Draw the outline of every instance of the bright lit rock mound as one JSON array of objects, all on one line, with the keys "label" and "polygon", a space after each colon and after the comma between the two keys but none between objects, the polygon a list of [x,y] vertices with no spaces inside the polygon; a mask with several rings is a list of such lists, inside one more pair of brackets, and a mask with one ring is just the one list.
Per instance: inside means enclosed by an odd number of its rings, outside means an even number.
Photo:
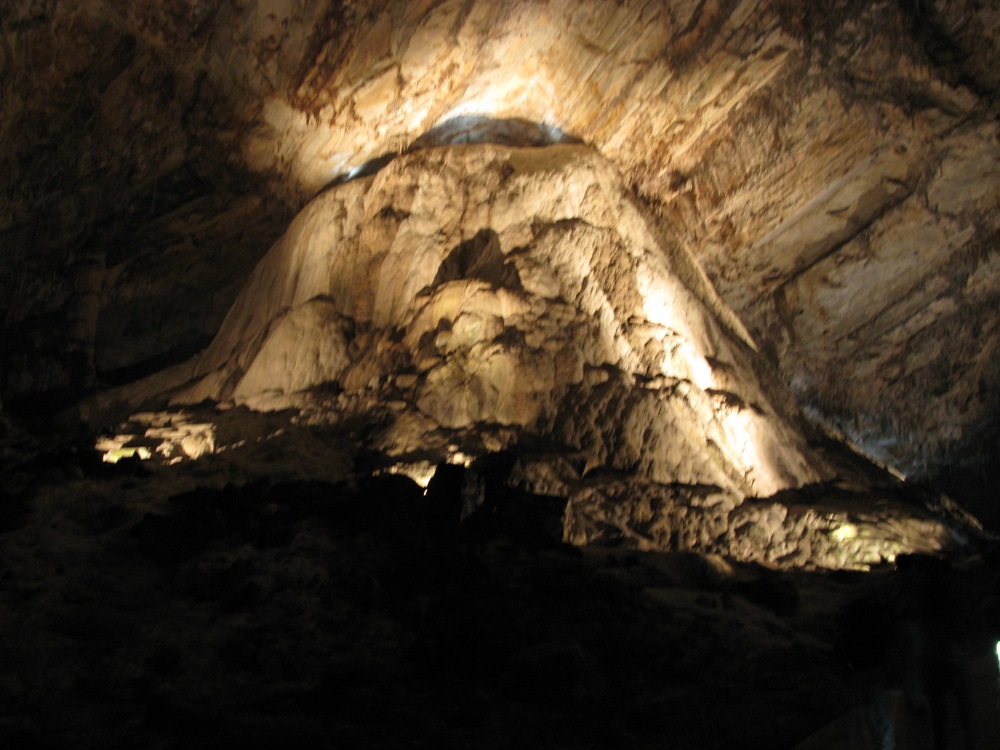
[{"label": "bright lit rock mound", "polygon": [[483,144],[422,149],[396,157],[378,172],[326,189],[304,209],[252,274],[210,347],[197,358],[125,391],[135,404],[156,392],[176,410],[208,402],[263,412],[293,410],[298,425],[364,424],[365,447],[383,457],[391,469],[427,476],[438,461],[469,462],[487,453],[508,449],[520,457],[511,480],[535,493],[566,497],[565,539],[579,545],[604,540],[647,549],[692,549],[781,564],[844,567],[876,563],[904,550],[935,551],[951,543],[954,532],[925,509],[885,500],[876,511],[852,512],[847,506],[791,510],[784,502],[757,500],[838,480],[838,470],[806,440],[811,429],[766,366],[737,318],[718,297],[685,247],[671,237],[658,236],[612,165],[588,146],[568,144],[526,148]]}]

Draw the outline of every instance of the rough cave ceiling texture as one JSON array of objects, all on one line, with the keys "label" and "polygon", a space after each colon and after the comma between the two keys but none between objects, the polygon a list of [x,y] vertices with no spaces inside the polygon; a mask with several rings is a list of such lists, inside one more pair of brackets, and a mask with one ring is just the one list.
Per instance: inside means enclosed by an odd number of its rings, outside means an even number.
[{"label": "rough cave ceiling texture", "polygon": [[907,471],[980,454],[997,414],[998,304],[1000,300],[1000,150],[995,99],[1000,80],[1000,12],[990,2],[936,2],[562,1],[547,2],[247,0],[140,3],[106,0],[12,0],[1,7],[0,294],[3,310],[2,372],[4,401],[35,395],[69,397],[179,361],[208,344],[254,265],[301,207],[319,191],[417,145],[463,140],[579,139],[611,161],[666,235],[691,252],[799,399]]}]

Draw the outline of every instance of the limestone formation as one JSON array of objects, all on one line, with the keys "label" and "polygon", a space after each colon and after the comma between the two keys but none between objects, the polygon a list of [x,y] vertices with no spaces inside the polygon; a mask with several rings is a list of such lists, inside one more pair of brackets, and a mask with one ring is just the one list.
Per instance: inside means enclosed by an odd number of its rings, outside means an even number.
[{"label": "limestone formation", "polygon": [[[567,145],[528,149],[484,145],[422,150],[397,159],[376,174],[326,191],[309,204],[251,276],[210,347],[184,370],[169,397],[172,405],[227,401],[257,409],[309,408],[314,422],[325,409],[333,421],[356,409],[349,404],[398,400],[438,430],[485,432],[498,425],[549,439],[581,452],[588,470],[600,467],[635,473],[658,482],[716,486],[739,495],[767,495],[824,478],[822,467],[805,445],[797,411],[766,371],[749,338],[703,278],[691,289],[682,279],[699,279],[695,263],[679,244],[664,245],[629,195],[613,167],[588,147]],[[420,435],[385,437],[384,448],[398,455],[399,444],[420,445]]]},{"label": "limestone formation", "polygon": [[[292,410],[301,424],[368,424],[370,445],[398,470],[422,479],[438,461],[466,462],[504,448],[523,457],[511,480],[535,492],[566,498],[565,535],[573,544],[615,540],[640,548],[697,550],[782,565],[865,566],[905,551],[943,549],[954,541],[946,521],[894,502],[890,511],[790,509],[779,499],[757,506],[748,500],[844,478],[806,439],[815,435],[744,330],[677,239],[659,234],[610,162],[585,145],[564,144],[525,148],[483,144],[424,148],[396,158],[374,173],[328,189],[308,204],[251,275],[211,345],[188,363],[121,390],[114,398],[174,409],[209,403],[258,411]],[[192,455],[185,443],[145,428],[150,444],[118,440],[118,448]],[[171,428],[187,436],[192,419],[181,417]],[[842,528],[861,526],[862,533],[839,537]],[[550,458],[535,456],[541,444]]]},{"label": "limestone formation", "polygon": [[[925,661],[942,666],[978,747],[1000,747],[996,669],[1000,452],[1000,3],[971,0],[0,0],[0,712],[0,747],[283,747],[844,747],[866,732]],[[912,712],[899,700],[899,746],[926,744],[944,711]],[[928,630],[934,658],[913,647]]]},{"label": "limestone formation", "polygon": [[987,2],[794,2],[779,0],[614,2],[568,0],[380,2],[148,3],[11,0],[0,11],[3,116],[0,156],[4,395],[64,405],[87,389],[126,381],[187,357],[209,341],[249,271],[294,213],[326,185],[365,173],[412,146],[500,138],[510,143],[584,140],[613,162],[671,235],[688,247],[803,405],[906,473],[931,473],[950,462],[990,460],[996,414],[998,146],[994,103],[1000,59],[997,9]]}]

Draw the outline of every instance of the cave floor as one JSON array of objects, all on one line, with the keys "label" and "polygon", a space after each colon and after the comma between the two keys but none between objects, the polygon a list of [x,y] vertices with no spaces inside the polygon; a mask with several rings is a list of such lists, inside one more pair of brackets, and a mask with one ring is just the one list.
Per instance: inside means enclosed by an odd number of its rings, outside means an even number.
[{"label": "cave floor", "polygon": [[[176,466],[91,465],[66,454],[28,461],[5,473],[0,530],[0,742],[5,747],[145,748],[400,747],[555,748],[841,748],[844,725],[870,676],[852,668],[837,644],[836,613],[869,584],[865,573],[779,572],[688,554],[637,553],[605,548],[576,549],[519,528],[487,527],[457,541],[439,535],[420,509],[420,491],[401,476],[354,482],[350,437],[334,434],[289,436]],[[974,667],[983,747],[998,747],[996,664],[982,659]],[[898,747],[929,747],[928,719],[903,708]]]}]

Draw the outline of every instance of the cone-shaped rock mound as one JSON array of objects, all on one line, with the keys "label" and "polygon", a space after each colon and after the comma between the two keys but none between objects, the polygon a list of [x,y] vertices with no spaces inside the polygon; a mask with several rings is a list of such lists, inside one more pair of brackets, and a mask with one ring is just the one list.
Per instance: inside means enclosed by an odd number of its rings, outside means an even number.
[{"label": "cone-shaped rock mound", "polygon": [[[565,537],[583,543],[611,536],[639,546],[695,548],[781,562],[846,564],[915,547],[937,549],[946,535],[943,525],[922,516],[909,534],[904,524],[868,540],[856,525],[885,519],[792,509],[775,501],[747,505],[753,499],[836,479],[836,472],[804,437],[809,428],[769,370],[735,315],[720,300],[687,250],[671,237],[659,236],[613,166],[591,148],[573,143],[526,149],[485,144],[424,149],[395,158],[375,174],[329,188],[309,203],[252,274],[210,347],[193,361],[148,380],[136,393],[159,391],[175,406],[212,402],[236,404],[257,411],[295,410],[299,423],[330,424],[360,417],[368,421],[371,449],[399,462],[458,460],[521,445],[517,479],[537,492],[568,497]],[[819,531],[823,543],[801,544]]]},{"label": "cone-shaped rock mound", "polygon": [[386,446],[401,452],[431,445],[438,430],[514,430],[543,437],[583,452],[588,466],[630,471],[658,482],[716,486],[742,494],[763,495],[819,479],[820,474],[801,437],[793,407],[762,374],[745,334],[705,281],[687,251],[657,238],[611,165],[588,147],[562,145],[534,150],[487,146],[425,150],[396,160],[374,176],[331,189],[312,201],[255,271],[210,348],[197,361],[194,380],[172,396],[174,403],[231,400],[258,409],[303,408],[332,417],[394,401],[399,424]]}]

